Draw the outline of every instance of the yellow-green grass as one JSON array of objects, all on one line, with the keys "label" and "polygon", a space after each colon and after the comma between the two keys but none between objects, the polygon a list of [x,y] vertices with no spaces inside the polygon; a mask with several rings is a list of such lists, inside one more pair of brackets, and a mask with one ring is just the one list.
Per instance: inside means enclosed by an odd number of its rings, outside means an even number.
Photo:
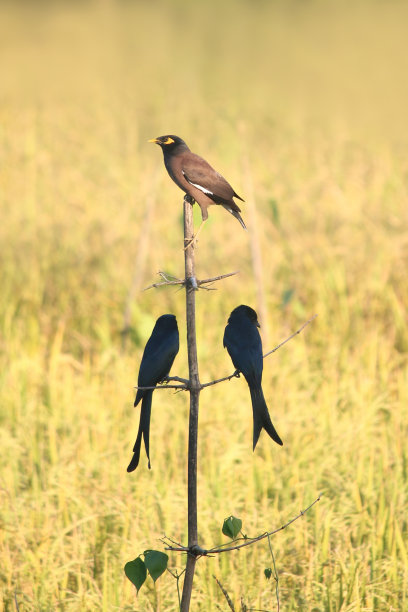
[{"label": "yellow-green grass", "polygon": [[[200,544],[208,548],[226,540],[220,529],[226,515],[238,515],[248,536],[281,526],[322,493],[322,499],[310,512],[271,540],[278,570],[281,611],[405,610],[408,606],[407,497],[408,342],[407,53],[405,40],[406,8],[402,3],[344,5],[340,3],[173,2],[52,6],[43,3],[1,8],[0,199],[0,389],[0,599],[3,610],[177,610],[176,583],[169,574],[145,584],[138,595],[123,573],[124,564],[149,548],[160,548],[163,534],[186,543],[186,467],[188,396],[158,390],[153,399],[150,472],[144,456],[136,473],[126,474],[140,414],[132,405],[142,349],[157,316],[174,311],[179,321],[182,345],[172,372],[186,377],[184,292],[172,288],[140,291],[156,280],[157,270],[183,276],[182,196],[166,175],[159,150],[145,140],[166,133],[177,133],[225,174],[244,199],[243,216],[251,227],[247,234],[225,210],[213,207],[196,250],[197,274],[202,278],[237,270],[241,273],[218,284],[216,291],[197,294],[197,319],[200,378],[204,382],[233,372],[221,341],[229,311],[242,302],[259,308],[251,241],[259,240],[267,315],[263,327],[266,352],[317,312],[318,318],[300,335],[264,361],[264,390],[273,420],[285,444],[281,449],[263,434],[252,454],[252,420],[248,389],[242,379],[209,388],[201,394],[198,475]],[[239,609],[241,596],[249,607],[277,610],[275,586],[262,572],[273,564],[265,541],[243,551],[198,561],[192,603],[192,610],[227,610],[227,604],[212,575],[220,580]],[[185,559],[172,553],[169,567],[182,571]],[[122,332],[129,302],[131,332],[124,338]]]}]

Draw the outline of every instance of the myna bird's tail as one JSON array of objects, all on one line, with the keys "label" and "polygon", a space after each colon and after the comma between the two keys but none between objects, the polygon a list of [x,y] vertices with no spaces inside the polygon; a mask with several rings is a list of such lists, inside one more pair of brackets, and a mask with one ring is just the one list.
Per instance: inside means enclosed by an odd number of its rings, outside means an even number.
[{"label": "myna bird's tail", "polygon": [[230,206],[226,204],[222,204],[222,206],[236,218],[240,223],[245,230],[247,229],[247,228],[240,214],[239,213],[239,209],[237,210],[234,209]]}]

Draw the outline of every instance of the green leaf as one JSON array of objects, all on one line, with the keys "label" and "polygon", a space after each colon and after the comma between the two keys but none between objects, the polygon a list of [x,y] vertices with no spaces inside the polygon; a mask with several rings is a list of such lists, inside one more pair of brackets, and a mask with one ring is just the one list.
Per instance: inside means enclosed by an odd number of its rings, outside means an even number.
[{"label": "green leaf", "polygon": [[242,523],[241,519],[235,517],[232,515],[224,520],[222,531],[223,534],[234,540],[239,533],[242,527]]},{"label": "green leaf", "polygon": [[149,573],[155,582],[163,573],[166,570],[168,561],[168,555],[160,551],[152,550],[146,550],[144,553],[145,560],[145,564]]},{"label": "green leaf", "polygon": [[267,579],[269,580],[271,578],[272,574],[272,569],[270,568],[265,568],[264,570],[264,574],[266,578]]},{"label": "green leaf", "polygon": [[146,580],[147,572],[145,564],[142,559],[139,557],[125,564],[124,570],[127,577],[135,586],[138,592],[145,581]]}]

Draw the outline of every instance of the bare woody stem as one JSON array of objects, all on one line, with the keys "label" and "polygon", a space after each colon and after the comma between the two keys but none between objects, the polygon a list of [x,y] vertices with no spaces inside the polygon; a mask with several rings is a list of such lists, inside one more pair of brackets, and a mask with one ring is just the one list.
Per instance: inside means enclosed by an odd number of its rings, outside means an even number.
[{"label": "bare woody stem", "polygon": [[[187,326],[187,337],[190,402],[189,429],[188,460],[188,548],[197,546],[197,442],[198,426],[199,396],[201,388],[199,377],[197,353],[195,311],[195,293],[198,287],[195,275],[194,248],[193,238],[194,232],[192,205],[187,196],[184,196],[184,235],[185,255],[186,318]],[[188,554],[187,558],[186,569],[180,608],[181,612],[189,612],[190,604],[196,561],[196,556]]]},{"label": "bare woody stem", "polygon": [[[200,391],[204,388],[240,375],[238,371],[226,377],[201,385],[199,377],[196,336],[195,295],[199,288],[210,289],[204,286],[234,275],[237,271],[212,278],[200,280],[195,277],[194,234],[192,203],[188,196],[184,196],[184,230],[185,276],[184,280],[171,277],[162,272],[159,273],[163,281],[149,286],[145,289],[167,285],[180,285],[185,287],[186,293],[186,307],[187,341],[189,378],[185,379],[176,376],[168,377],[163,381],[166,385],[154,387],[139,387],[145,389],[172,389],[189,391],[190,397],[188,458],[188,546],[169,546],[167,550],[187,552],[187,558],[183,588],[180,608],[180,612],[189,612],[196,563],[198,558],[202,556],[234,550],[244,547],[271,535],[286,527],[299,517],[318,501],[313,502],[306,510],[283,526],[273,532],[262,534],[256,538],[248,540],[235,546],[214,548],[209,550],[205,550],[198,546],[197,509],[197,450],[199,399]],[[296,335],[300,333],[315,317],[311,318],[297,331],[264,356],[271,354]],[[180,383],[175,385],[168,384],[171,380]],[[172,540],[165,538],[174,544]]]}]

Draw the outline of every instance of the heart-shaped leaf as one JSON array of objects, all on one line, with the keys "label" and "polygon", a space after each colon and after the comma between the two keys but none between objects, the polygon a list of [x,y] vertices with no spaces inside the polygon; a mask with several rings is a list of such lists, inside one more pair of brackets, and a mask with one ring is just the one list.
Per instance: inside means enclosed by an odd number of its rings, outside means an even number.
[{"label": "heart-shaped leaf", "polygon": [[155,582],[163,573],[166,570],[168,561],[168,555],[160,551],[152,550],[146,550],[144,553],[146,567],[149,573]]},{"label": "heart-shaped leaf", "polygon": [[222,533],[234,540],[239,533],[242,527],[242,523],[241,519],[235,517],[231,515],[231,516],[224,520],[223,528],[222,529]]},{"label": "heart-shaped leaf", "polygon": [[141,558],[137,557],[136,559],[127,563],[124,568],[125,573],[127,577],[135,586],[138,592],[145,581],[147,576],[147,572],[145,564]]}]

